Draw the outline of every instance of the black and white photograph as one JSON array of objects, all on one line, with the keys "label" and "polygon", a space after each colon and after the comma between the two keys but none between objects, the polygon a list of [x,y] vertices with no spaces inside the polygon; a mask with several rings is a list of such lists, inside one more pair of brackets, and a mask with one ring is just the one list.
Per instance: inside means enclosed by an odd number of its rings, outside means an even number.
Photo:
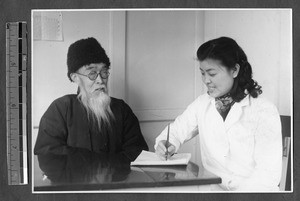
[{"label": "black and white photograph", "polygon": [[293,192],[293,50],[292,9],[255,8],[251,9],[31,9],[31,132],[32,156],[32,193],[220,193],[272,193]]}]

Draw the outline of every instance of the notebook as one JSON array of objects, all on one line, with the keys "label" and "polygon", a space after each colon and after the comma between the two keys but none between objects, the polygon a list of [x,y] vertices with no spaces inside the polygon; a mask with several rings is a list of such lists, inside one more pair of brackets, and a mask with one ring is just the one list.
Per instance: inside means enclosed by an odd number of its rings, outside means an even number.
[{"label": "notebook", "polygon": [[137,157],[135,161],[131,162],[131,165],[134,166],[143,166],[162,165],[187,165],[189,161],[191,158],[191,153],[181,153],[175,154],[167,160],[163,160],[158,157],[156,153],[147,151],[142,151],[140,155]]}]

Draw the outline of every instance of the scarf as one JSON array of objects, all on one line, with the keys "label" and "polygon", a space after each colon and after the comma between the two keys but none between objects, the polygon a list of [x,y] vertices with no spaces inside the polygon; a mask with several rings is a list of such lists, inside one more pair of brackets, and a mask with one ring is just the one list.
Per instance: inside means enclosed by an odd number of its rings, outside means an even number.
[{"label": "scarf", "polygon": [[215,105],[218,112],[219,112],[225,122],[225,120],[231,108],[231,106],[236,102],[232,100],[231,93],[228,93],[220,97],[215,98]]}]

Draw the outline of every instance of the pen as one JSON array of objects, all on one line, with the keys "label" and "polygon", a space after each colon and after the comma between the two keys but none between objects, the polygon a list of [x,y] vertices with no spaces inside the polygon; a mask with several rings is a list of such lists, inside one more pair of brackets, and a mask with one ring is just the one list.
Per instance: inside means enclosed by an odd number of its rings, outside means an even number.
[{"label": "pen", "polygon": [[168,153],[169,139],[169,123],[168,125],[167,138],[166,145],[165,145],[167,150],[166,153],[166,160],[167,160],[169,153]]}]

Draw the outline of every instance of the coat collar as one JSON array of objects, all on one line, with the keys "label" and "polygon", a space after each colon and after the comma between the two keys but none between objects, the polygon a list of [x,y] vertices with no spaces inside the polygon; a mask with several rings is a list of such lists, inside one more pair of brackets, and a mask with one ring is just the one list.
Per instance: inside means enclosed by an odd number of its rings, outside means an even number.
[{"label": "coat collar", "polygon": [[[246,96],[246,97],[239,102],[237,102],[233,105],[239,105],[239,107],[241,107],[245,106],[250,105],[250,97],[248,93]],[[206,95],[208,99],[211,103],[212,104],[214,105],[215,103],[215,98],[212,97],[207,94]]]},{"label": "coat collar", "polygon": [[[227,130],[238,121],[239,121],[243,111],[243,107],[250,105],[250,98],[249,93],[246,97],[239,102],[234,103],[229,112],[226,118],[224,123]],[[209,96],[209,99],[212,106],[215,107],[215,98],[211,97],[208,95],[206,96]]]},{"label": "coat collar", "polygon": [[238,102],[234,104],[229,112],[227,117],[225,121],[226,130],[227,130],[233,125],[240,120],[241,117],[243,112],[243,107],[250,105],[250,97],[248,94],[244,99],[239,102]]}]

